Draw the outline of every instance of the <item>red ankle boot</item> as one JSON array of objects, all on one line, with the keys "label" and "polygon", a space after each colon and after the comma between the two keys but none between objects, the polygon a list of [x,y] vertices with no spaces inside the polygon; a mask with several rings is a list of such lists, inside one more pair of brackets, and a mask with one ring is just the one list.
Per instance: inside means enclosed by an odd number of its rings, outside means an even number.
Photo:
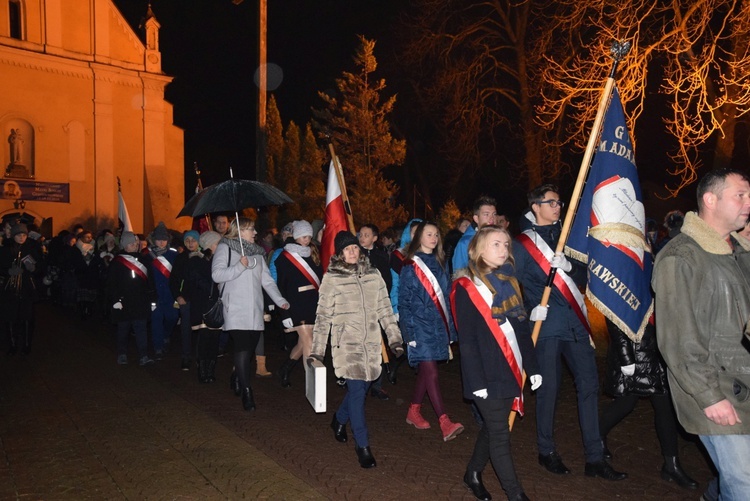
[{"label": "red ankle boot", "polygon": [[430,423],[423,418],[421,414],[421,404],[411,404],[408,411],[406,419],[407,423],[412,425],[418,429],[427,429],[431,428]]},{"label": "red ankle boot", "polygon": [[443,440],[447,442],[448,441],[454,439],[458,435],[464,431],[463,425],[459,423],[452,423],[446,413],[440,416],[439,421],[442,433],[443,433]]}]

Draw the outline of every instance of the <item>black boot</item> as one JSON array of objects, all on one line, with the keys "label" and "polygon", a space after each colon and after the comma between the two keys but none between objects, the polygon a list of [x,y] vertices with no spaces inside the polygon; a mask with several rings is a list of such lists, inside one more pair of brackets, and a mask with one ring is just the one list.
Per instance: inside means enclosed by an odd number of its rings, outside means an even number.
[{"label": "black boot", "polygon": [[198,359],[198,377],[199,383],[203,384],[208,383],[207,378],[208,361],[203,359]]},{"label": "black boot", "polygon": [[346,425],[338,422],[335,411],[333,417],[330,427],[334,430],[334,437],[338,442],[345,443],[349,440],[348,439],[346,428]]},{"label": "black boot", "polygon": [[252,411],[256,408],[252,391],[250,387],[247,387],[242,390],[242,400],[243,408],[248,411]]},{"label": "black boot", "polygon": [[24,324],[24,341],[23,346],[21,350],[21,355],[28,355],[30,354],[33,335],[33,325],[31,321],[25,321]]},{"label": "black boot", "polygon": [[475,498],[481,501],[491,501],[492,498],[490,494],[484,486],[482,481],[481,472],[467,470],[463,478],[464,485],[470,489]]},{"label": "black boot", "polygon": [[376,461],[372,454],[369,446],[363,447],[361,448],[355,445],[355,449],[361,468],[371,468],[376,466]]},{"label": "black boot", "polygon": [[608,460],[612,460],[613,456],[607,445],[607,440],[604,436],[601,440],[603,451],[603,455],[604,459]]},{"label": "black boot", "polygon": [[236,372],[236,369],[233,369],[233,370],[230,377],[230,388],[236,396],[240,396],[241,392],[241,388],[239,382],[239,378]]},{"label": "black boot", "polygon": [[661,470],[661,478],[667,481],[673,481],[683,488],[693,490],[698,489],[698,483],[690,477],[687,474],[681,467],[679,460],[676,456],[664,456],[664,463]]},{"label": "black boot", "polygon": [[290,374],[292,370],[297,364],[298,360],[287,359],[282,365],[279,371],[281,382],[283,388],[287,388],[291,386],[289,379]]},{"label": "black boot", "polygon": [[217,363],[215,359],[212,359],[207,361],[207,371],[206,375],[207,379],[207,383],[212,383],[216,381],[215,374],[216,363]]}]

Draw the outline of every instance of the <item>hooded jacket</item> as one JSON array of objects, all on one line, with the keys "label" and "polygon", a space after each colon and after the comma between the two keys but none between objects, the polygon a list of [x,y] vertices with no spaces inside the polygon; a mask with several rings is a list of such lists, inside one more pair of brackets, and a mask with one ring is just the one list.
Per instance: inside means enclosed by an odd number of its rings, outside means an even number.
[{"label": "hooded jacket", "polygon": [[400,347],[403,343],[396,319],[389,302],[385,284],[380,274],[369,262],[365,255],[361,255],[357,264],[347,264],[341,256],[332,256],[328,269],[321,282],[316,320],[313,332],[313,343],[310,355],[322,361],[330,335],[334,370],[337,377],[356,380],[372,381],[378,378],[381,372],[381,327],[385,331],[390,347]]},{"label": "hooded jacket", "polygon": [[[652,282],[655,295],[657,342],[668,368],[668,377],[678,419],[687,432],[702,435],[750,434],[750,352],[744,339],[750,317],[750,243],[734,233],[726,241],[695,213],[691,212],[686,215],[682,231],[657,255]],[[742,423],[731,426],[719,426],[705,417],[704,409],[725,399],[733,404]]]}]

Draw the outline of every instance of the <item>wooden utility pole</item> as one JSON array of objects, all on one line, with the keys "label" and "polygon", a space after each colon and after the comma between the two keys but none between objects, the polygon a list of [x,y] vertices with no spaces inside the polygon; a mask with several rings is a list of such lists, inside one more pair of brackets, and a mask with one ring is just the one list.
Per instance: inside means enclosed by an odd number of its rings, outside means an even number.
[{"label": "wooden utility pole", "polygon": [[256,135],[256,180],[265,182],[267,178],[266,151],[267,147],[267,129],[266,118],[267,112],[267,0],[258,0],[258,74],[258,89]]}]

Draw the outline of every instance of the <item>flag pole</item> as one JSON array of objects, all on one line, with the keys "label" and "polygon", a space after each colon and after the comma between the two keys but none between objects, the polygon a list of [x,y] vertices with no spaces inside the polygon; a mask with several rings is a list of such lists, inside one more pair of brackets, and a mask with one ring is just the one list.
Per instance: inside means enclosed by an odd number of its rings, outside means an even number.
[{"label": "flag pole", "polygon": [[[615,78],[618,64],[629,52],[631,45],[629,41],[614,41],[610,50],[613,60],[612,68],[605,83],[605,87],[600,100],[596,116],[580,167],[576,182],[565,217],[555,253],[562,253],[566,244],[589,170],[596,146],[597,141],[600,135],[604,115],[608,105],[615,83]],[[551,267],[541,300],[540,305],[546,307],[548,303],[557,269]],[[543,321],[536,321],[532,331],[532,342],[536,345]],[[511,430],[517,413],[511,413],[509,420]],[[523,373],[522,388],[525,384],[527,374]]]},{"label": "flag pole", "polygon": [[336,174],[342,195],[342,200],[344,204],[344,208],[347,215],[347,218],[349,229],[352,234],[356,234],[355,224],[354,226],[353,216],[344,181],[342,169],[335,152],[332,142],[329,142],[329,149]]},{"label": "flag pole", "polygon": [[[194,161],[194,168],[197,178],[197,187],[200,193],[203,189],[202,181],[200,176],[201,172],[199,169],[197,161]],[[206,221],[209,230],[213,230],[211,222],[210,214],[205,214],[204,217]]]}]

